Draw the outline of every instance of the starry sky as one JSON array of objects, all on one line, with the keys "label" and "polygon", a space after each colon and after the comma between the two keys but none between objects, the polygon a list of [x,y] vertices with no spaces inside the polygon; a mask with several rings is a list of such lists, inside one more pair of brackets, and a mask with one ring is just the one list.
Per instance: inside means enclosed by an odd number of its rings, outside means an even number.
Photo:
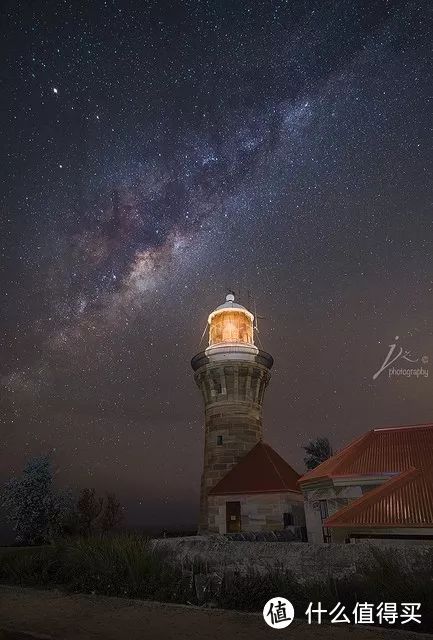
[{"label": "starry sky", "polygon": [[432,300],[433,290],[432,7],[430,1],[178,1],[112,0],[91,2],[5,0],[2,4],[1,212],[2,356],[0,366],[1,411],[0,480],[19,470],[28,457],[52,450],[62,484],[114,490],[126,508],[130,526],[184,526],[196,522],[203,446],[203,409],[189,363],[198,350],[208,314],[232,288],[238,301],[258,310],[261,343],[275,358],[272,380],[265,395],[264,438],[300,472],[304,469],[302,444],[319,435],[328,435],[335,449],[374,426],[427,422],[433,420],[433,363],[430,377],[375,375],[393,343],[401,366],[433,360]]}]

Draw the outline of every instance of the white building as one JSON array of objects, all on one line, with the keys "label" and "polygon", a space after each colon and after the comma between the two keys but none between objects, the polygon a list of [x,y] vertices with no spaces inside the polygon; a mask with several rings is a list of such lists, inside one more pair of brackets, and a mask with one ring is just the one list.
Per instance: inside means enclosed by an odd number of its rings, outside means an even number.
[{"label": "white building", "polygon": [[332,542],[355,542],[359,540],[404,542],[433,541],[433,424],[373,429],[302,477],[299,482],[304,498],[308,541],[313,543]]}]

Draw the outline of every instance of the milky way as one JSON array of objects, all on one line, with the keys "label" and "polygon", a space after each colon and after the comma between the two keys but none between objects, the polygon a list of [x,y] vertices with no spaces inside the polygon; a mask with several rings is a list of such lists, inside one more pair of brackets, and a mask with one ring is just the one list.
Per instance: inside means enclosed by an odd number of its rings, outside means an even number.
[{"label": "milky way", "polygon": [[1,117],[5,134],[2,167],[3,356],[1,370],[2,404],[2,475],[6,477],[32,455],[51,450],[65,484],[115,489],[128,509],[129,521],[138,525],[192,523],[196,513],[203,438],[202,407],[188,365],[197,351],[208,313],[221,302],[227,289],[234,289],[243,303],[259,309],[261,341],[277,362],[265,404],[265,437],[295,468],[302,469],[302,444],[315,435],[329,435],[335,448],[376,424],[416,423],[433,419],[431,379],[372,379],[396,334],[415,355],[433,358],[432,312],[432,155],[431,7],[429,2],[184,3],[120,2],[92,3],[92,7],[43,2],[36,6],[5,2],[4,37],[8,53],[3,79],[5,104]]}]

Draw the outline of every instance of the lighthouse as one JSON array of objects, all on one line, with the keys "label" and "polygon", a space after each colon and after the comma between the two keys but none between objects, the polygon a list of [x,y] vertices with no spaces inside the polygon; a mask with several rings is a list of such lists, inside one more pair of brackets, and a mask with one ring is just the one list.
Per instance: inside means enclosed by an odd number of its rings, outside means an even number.
[{"label": "lighthouse", "polygon": [[[257,347],[254,340],[254,316],[248,309],[236,302],[233,294],[229,292],[224,303],[211,312],[208,319],[208,332],[209,340],[207,348],[193,357],[191,362],[196,382],[202,393],[205,411],[205,436],[203,469],[201,481],[200,514],[199,529],[202,533],[217,530],[214,525],[216,513],[212,513],[213,506],[209,503],[209,493],[262,439],[262,408],[265,389],[269,381],[273,360],[272,356]],[[229,514],[232,523],[241,516]]]}]

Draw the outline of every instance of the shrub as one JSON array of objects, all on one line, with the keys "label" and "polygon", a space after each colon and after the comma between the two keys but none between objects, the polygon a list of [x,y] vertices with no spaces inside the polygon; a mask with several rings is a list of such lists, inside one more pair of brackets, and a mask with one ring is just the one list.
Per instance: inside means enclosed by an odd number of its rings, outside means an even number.
[{"label": "shrub", "polygon": [[37,548],[30,550],[17,550],[0,557],[0,581],[26,586],[62,586],[70,591],[181,602],[193,600],[194,596],[190,578],[184,576],[180,567],[169,559],[167,552],[151,550],[147,539],[139,536],[131,535],[112,537],[88,537],[62,541],[49,547]]},{"label": "shrub", "polygon": [[18,584],[24,586],[45,586],[49,584],[57,573],[56,558],[52,548],[46,547],[22,548],[17,548],[6,554],[0,554],[0,582],[8,584]]},{"label": "shrub", "polygon": [[225,573],[219,600],[219,605],[226,608],[256,611],[260,611],[267,600],[276,596],[282,596],[291,601],[298,616],[302,617],[311,601],[316,604],[320,601],[324,609],[330,610],[339,602],[345,606],[345,611],[351,613],[357,602],[368,602],[376,606],[382,602],[394,602],[398,604],[405,602],[417,602],[421,603],[422,624],[413,623],[404,625],[403,629],[418,631],[433,631],[433,567],[427,565],[416,572],[410,572],[397,561],[391,550],[377,549],[373,547],[371,551],[373,562],[360,568],[358,574],[340,578],[326,577],[320,580],[301,581],[294,578],[291,572],[279,567],[271,567],[266,573],[250,569],[247,573]]}]

